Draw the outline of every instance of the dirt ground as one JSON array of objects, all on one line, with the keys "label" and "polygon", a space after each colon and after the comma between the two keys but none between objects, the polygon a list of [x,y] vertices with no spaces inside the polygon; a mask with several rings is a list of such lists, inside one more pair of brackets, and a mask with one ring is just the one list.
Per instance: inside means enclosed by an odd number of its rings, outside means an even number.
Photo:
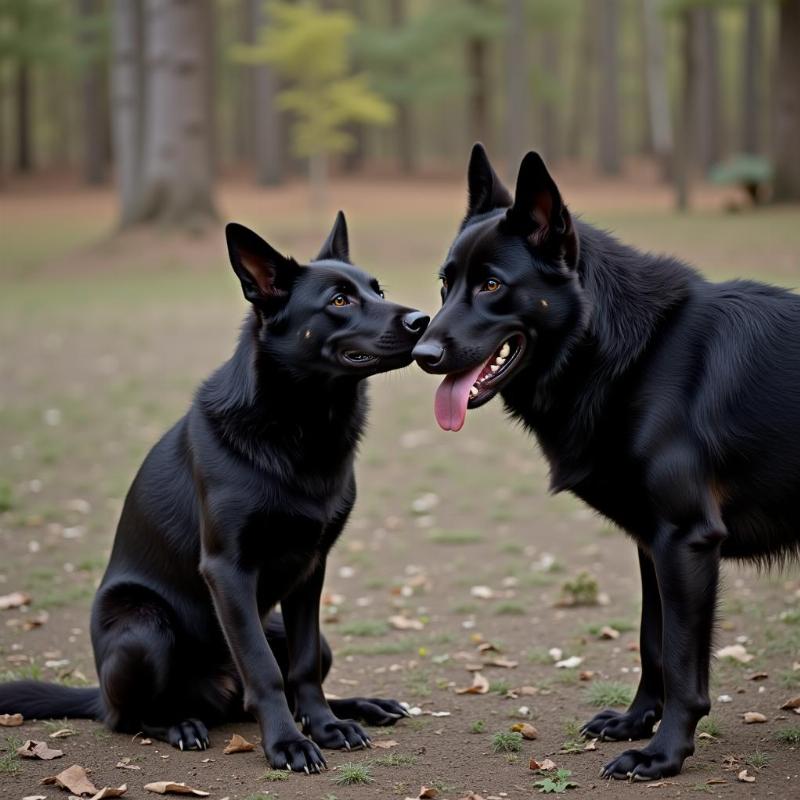
[{"label": "dirt ground", "polygon": [[[531,439],[504,419],[497,402],[469,414],[464,431],[448,435],[436,428],[431,407],[436,380],[412,369],[373,379],[370,429],[359,460],[359,502],[330,564],[323,627],[333,646],[335,665],[325,687],[331,694],[389,696],[408,702],[415,715],[394,728],[370,730],[374,742],[394,745],[355,753],[327,752],[330,772],[312,777],[272,773],[259,751],[224,756],[222,748],[234,732],[258,743],[254,723],[213,730],[208,752],[184,752],[107,731],[87,721],[26,721],[22,727],[0,729],[0,798],[69,796],[38,781],[75,763],[87,768],[96,787],[128,785],[126,798],[152,797],[142,787],[153,780],[183,781],[220,798],[351,800],[417,797],[422,785],[438,788],[440,798],[527,798],[539,792],[529,761],[550,759],[578,785],[564,794],[579,797],[800,797],[800,717],[780,706],[800,691],[800,574],[795,566],[771,575],[727,564],[715,649],[740,643],[753,660],[718,659],[714,665],[712,712],[682,775],[653,786],[598,780],[599,769],[628,744],[579,741],[577,727],[605,704],[623,703],[637,683],[639,595],[635,548],[627,538],[568,495],[548,496],[546,467]],[[188,405],[194,386],[230,353],[245,307],[224,257],[221,229],[195,240],[148,234],[109,238],[115,211],[109,193],[22,186],[0,198],[0,596],[19,591],[31,596],[28,607],[0,611],[0,680],[29,676],[80,685],[96,683],[87,627],[92,593],[103,572],[122,498],[145,452]],[[730,215],[719,210],[725,198],[707,191],[693,216],[673,216],[667,193],[646,183],[590,184],[568,173],[564,192],[573,209],[644,248],[675,251],[714,276],[751,275],[792,285],[800,278],[800,216],[796,207]],[[331,196],[349,215],[353,257],[382,278],[394,300],[436,309],[435,271],[464,207],[462,184],[443,180],[424,183],[340,183]],[[278,247],[305,259],[313,254],[329,221],[308,215],[303,187],[267,192],[232,183],[220,195],[224,214],[253,225]],[[535,726],[539,736],[513,752],[493,752],[494,737],[522,721]],[[43,740],[65,752],[52,762],[15,758],[16,747],[25,739]],[[563,606],[564,589],[584,572],[598,587],[589,605]],[[368,785],[339,785],[350,762],[367,768]],[[472,683],[475,667],[489,684],[485,694],[457,694]],[[582,661],[574,668],[556,668],[552,648]],[[389,619],[400,614],[419,629],[396,630]],[[742,714],[759,711],[767,721],[746,725]],[[618,638],[602,638],[603,627],[612,628]],[[75,735],[48,738],[65,727]],[[744,768],[755,782],[736,779]]]}]

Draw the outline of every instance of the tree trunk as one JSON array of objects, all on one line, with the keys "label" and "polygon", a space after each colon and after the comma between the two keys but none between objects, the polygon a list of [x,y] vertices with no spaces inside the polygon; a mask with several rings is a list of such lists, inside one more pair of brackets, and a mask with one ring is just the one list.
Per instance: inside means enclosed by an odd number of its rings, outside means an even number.
[{"label": "tree trunk", "polygon": [[620,140],[619,117],[620,111],[619,92],[618,35],[619,18],[618,13],[618,0],[603,0],[602,4],[598,29],[599,39],[600,83],[600,104],[598,118],[599,125],[598,136],[598,163],[601,173],[608,175],[617,175],[620,171]]},{"label": "tree trunk", "polygon": [[744,55],[742,62],[742,86],[740,115],[741,125],[741,148],[744,153],[756,154],[760,152],[761,138],[761,83],[763,56],[763,3],[759,0],[749,0],[747,5],[743,47]]},{"label": "tree trunk", "polygon": [[[342,157],[342,167],[344,172],[350,174],[357,172],[363,165],[367,155],[367,126],[358,122],[354,122],[346,126],[346,130],[353,139],[353,148]],[[366,22],[367,17],[365,0],[350,0],[347,7],[351,14],[360,22]],[[363,65],[355,63],[354,67],[358,72]]]},{"label": "tree trunk", "polygon": [[120,223],[124,226],[134,222],[139,201],[142,164],[144,101],[143,42],[143,7],[141,3],[128,0],[114,0],[112,8],[112,54],[111,99],[112,134],[117,186],[120,204]]},{"label": "tree trunk", "polygon": [[327,206],[328,186],[328,166],[327,155],[324,153],[318,153],[313,155],[309,159],[309,181],[311,196],[311,208],[316,216],[325,210]]},{"label": "tree trunk", "polygon": [[776,90],[775,153],[775,170],[774,193],[775,199],[781,201],[800,201],[800,158],[797,153],[800,140],[800,0],[783,0],[779,7],[778,80]]},{"label": "tree trunk", "polygon": [[667,179],[670,173],[673,154],[673,137],[667,69],[664,28],[660,0],[644,0],[643,8],[645,67],[647,87],[647,105],[649,113],[649,128],[651,136],[651,149],[660,165],[663,178]]},{"label": "tree trunk", "polygon": [[[482,141],[487,147],[491,149],[490,122],[490,116],[489,112],[490,100],[488,65],[488,44],[485,38],[477,37],[468,40],[466,44],[466,54],[467,72],[470,82],[469,107],[469,116],[472,141]],[[481,6],[485,0],[470,0],[473,4]]]},{"label": "tree trunk", "polygon": [[31,136],[31,74],[29,64],[23,59],[18,64],[16,70],[16,131],[17,135],[16,170],[22,173],[30,173],[33,168],[33,160]]},{"label": "tree trunk", "polygon": [[541,64],[544,78],[547,84],[547,89],[543,94],[539,104],[539,114],[541,121],[541,148],[544,158],[551,164],[557,161],[561,155],[560,138],[560,108],[555,99],[556,93],[552,90],[559,84],[559,67],[561,48],[560,39],[557,28],[551,28],[543,32],[540,44]]},{"label": "tree trunk", "polygon": [[198,228],[216,217],[213,195],[213,138],[209,116],[208,23],[211,0],[145,0],[145,42],[146,80],[142,187],[135,218],[139,223],[156,222],[178,227]]},{"label": "tree trunk", "polygon": [[679,115],[674,160],[674,175],[676,195],[676,206],[679,211],[687,211],[689,206],[689,188],[691,157],[692,128],[691,124],[694,105],[696,75],[697,71],[696,52],[692,10],[683,10],[680,15],[680,28],[683,69]]},{"label": "tree trunk", "polygon": [[84,25],[79,44],[90,56],[85,64],[81,81],[82,113],[83,178],[87,184],[96,185],[104,183],[107,177],[106,162],[107,144],[105,140],[106,128],[104,116],[106,109],[102,98],[105,92],[102,62],[98,53],[98,45],[94,22],[100,11],[98,0],[79,0],[78,10]]},{"label": "tree trunk", "polygon": [[704,172],[720,160],[722,152],[721,89],[719,59],[719,42],[716,10],[709,6],[701,6],[691,10],[695,58],[697,68],[695,81],[694,120],[694,134],[697,162]]},{"label": "tree trunk", "polygon": [[[397,140],[397,150],[400,169],[405,174],[413,174],[416,170],[416,161],[414,147],[414,125],[411,104],[406,100],[396,102],[395,129]],[[395,28],[400,28],[405,24],[406,14],[406,0],[390,0],[390,23]]]},{"label": "tree trunk", "polygon": [[595,17],[593,0],[584,0],[581,10],[580,32],[578,46],[578,56],[575,60],[573,78],[573,86],[570,96],[572,102],[570,118],[566,137],[565,148],[566,156],[575,159],[581,157],[583,140],[585,131],[590,128],[592,88],[591,77],[596,73],[596,53],[594,29]]},{"label": "tree trunk", "polygon": [[[253,145],[255,160],[256,182],[261,185],[277,185],[283,181],[283,139],[284,127],[276,103],[276,98],[279,91],[278,77],[273,66],[266,64],[251,66],[253,86]],[[252,29],[257,32],[269,23],[267,16],[267,8],[263,0],[247,0],[248,9]]]},{"label": "tree trunk", "polygon": [[524,0],[508,0],[507,5],[508,17],[506,51],[506,75],[507,79],[506,98],[507,107],[506,116],[507,143],[506,147],[507,169],[509,176],[513,179],[516,175],[519,163],[529,145],[528,116],[529,103],[528,90],[528,68],[526,55],[525,14]]}]

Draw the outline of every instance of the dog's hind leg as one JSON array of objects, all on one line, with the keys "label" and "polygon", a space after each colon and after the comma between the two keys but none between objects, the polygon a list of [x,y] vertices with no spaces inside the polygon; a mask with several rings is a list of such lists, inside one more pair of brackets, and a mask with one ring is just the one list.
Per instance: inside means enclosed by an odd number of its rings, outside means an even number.
[{"label": "dog's hind leg", "polygon": [[[208,730],[201,720],[185,717],[185,695],[181,688],[191,684],[191,676],[180,677],[173,674],[175,662],[175,633],[170,624],[169,616],[158,603],[131,603],[127,597],[120,608],[120,592],[113,597],[107,596],[97,604],[94,635],[101,692],[106,713],[105,722],[112,730],[130,733],[139,733],[167,742],[181,749],[205,749],[209,744]],[[106,624],[97,617],[105,617]]]},{"label": "dog's hind leg", "polygon": [[620,712],[609,709],[602,711],[585,724],[581,731],[584,736],[610,740],[623,741],[649,738],[652,734],[655,723],[661,719],[664,691],[662,664],[662,606],[655,569],[651,557],[639,547],[639,558],[642,592],[640,636],[641,676],[635,698],[626,712]]},{"label": "dog's hind leg", "polygon": [[[344,699],[329,699],[328,703],[335,716],[341,719],[359,720],[369,725],[383,726],[392,725],[400,718],[410,716],[405,708],[395,700],[379,698],[348,698]],[[289,662],[288,645],[282,617],[279,613],[271,613],[267,621],[265,632],[270,646],[283,674],[285,686],[289,686]],[[330,671],[333,661],[332,651],[325,637],[321,635],[321,673],[323,682]],[[294,713],[294,700],[292,691],[287,691],[287,700]]]}]

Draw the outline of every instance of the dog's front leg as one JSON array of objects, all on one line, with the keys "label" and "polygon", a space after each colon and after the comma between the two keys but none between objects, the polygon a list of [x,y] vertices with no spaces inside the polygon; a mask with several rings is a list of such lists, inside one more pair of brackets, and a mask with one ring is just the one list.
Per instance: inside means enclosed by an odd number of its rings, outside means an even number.
[{"label": "dog's front leg", "polygon": [[652,554],[663,610],[663,672],[665,695],[663,717],[658,730],[648,745],[640,750],[628,750],[605,766],[602,776],[640,780],[659,779],[679,773],[686,758],[694,752],[694,734],[697,723],[710,709],[708,689],[711,640],[719,571],[720,545],[726,533],[717,513],[712,513],[692,524],[665,524],[655,537]]},{"label": "dog's front leg", "polygon": [[257,599],[257,574],[253,571],[246,571],[223,555],[204,556],[200,569],[210,589],[217,615],[243,683],[245,709],[256,717],[260,724],[264,751],[272,767],[276,769],[288,768],[295,771],[318,772],[326,763],[318,747],[298,730],[286,700],[280,668],[267,642],[259,614]]},{"label": "dog's front leg", "polygon": [[319,622],[320,602],[325,570],[325,560],[321,556],[319,564],[307,579],[282,600],[281,605],[288,642],[289,654],[288,682],[295,701],[295,715],[301,722],[306,733],[320,746],[335,749],[350,749],[366,747],[370,744],[369,737],[355,721],[338,719],[330,708],[322,690],[320,626]]},{"label": "dog's front leg", "polygon": [[647,738],[652,735],[654,725],[661,718],[664,695],[662,664],[662,606],[655,568],[650,555],[639,548],[638,552],[641,578],[642,598],[640,633],[641,677],[635,697],[628,710],[622,713],[609,709],[600,712],[583,727],[582,734],[587,737],[597,737],[603,739],[622,741]]}]

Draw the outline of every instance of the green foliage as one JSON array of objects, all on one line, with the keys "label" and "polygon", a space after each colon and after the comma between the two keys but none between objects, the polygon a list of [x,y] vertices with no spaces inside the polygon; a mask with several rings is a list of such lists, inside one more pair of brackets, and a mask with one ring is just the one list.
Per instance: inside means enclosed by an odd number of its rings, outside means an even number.
[{"label": "green foliage", "polygon": [[535,782],[534,785],[541,793],[564,793],[568,790],[574,788],[578,788],[578,784],[570,780],[572,773],[570,770],[562,769],[558,769],[551,775]]},{"label": "green foliage", "polygon": [[298,156],[309,157],[345,152],[351,149],[355,142],[344,126],[350,123],[385,124],[392,120],[392,108],[368,84],[366,75],[352,75],[347,44],[356,27],[356,19],[346,12],[321,10],[316,3],[293,4],[285,0],[274,0],[268,5],[270,22],[260,33],[258,44],[250,46],[241,45],[234,48],[234,58],[244,63],[271,63],[291,86],[278,94],[278,105],[284,110],[293,112],[295,120],[292,130],[293,149]]},{"label": "green foliage", "polygon": [[775,735],[777,740],[785,744],[794,745],[800,745],[800,726],[790,726],[777,731]]},{"label": "green foliage", "polygon": [[498,731],[492,737],[491,745],[494,753],[514,753],[518,752],[522,749],[523,739],[522,735],[517,732]]},{"label": "green foliage", "polygon": [[564,582],[562,586],[562,603],[566,605],[577,606],[596,605],[598,596],[598,585],[597,580],[586,571],[582,571],[573,579]]},{"label": "green foliage", "polygon": [[339,774],[333,778],[333,782],[339,785],[349,785],[368,784],[373,782],[373,778],[368,764],[361,764],[352,762],[348,762],[339,766],[338,771]]},{"label": "green foliage", "polygon": [[471,724],[469,729],[470,733],[477,734],[484,733],[486,726],[485,720],[474,720]]},{"label": "green foliage", "polygon": [[376,637],[381,636],[387,633],[389,629],[387,624],[379,620],[354,620],[349,622],[343,623],[338,627],[338,631],[343,635],[347,635],[359,637]]},{"label": "green foliage", "polygon": [[706,734],[715,738],[719,738],[722,734],[722,730],[717,721],[714,718],[706,716],[700,720],[697,727],[698,732]]},{"label": "green foliage", "polygon": [[11,510],[14,506],[12,490],[10,484],[4,481],[0,481],[0,513]]},{"label": "green foliage", "polygon": [[620,706],[627,706],[632,702],[633,696],[633,688],[627,684],[614,681],[597,681],[590,684],[586,691],[585,698],[587,703],[593,706],[599,707]]}]

